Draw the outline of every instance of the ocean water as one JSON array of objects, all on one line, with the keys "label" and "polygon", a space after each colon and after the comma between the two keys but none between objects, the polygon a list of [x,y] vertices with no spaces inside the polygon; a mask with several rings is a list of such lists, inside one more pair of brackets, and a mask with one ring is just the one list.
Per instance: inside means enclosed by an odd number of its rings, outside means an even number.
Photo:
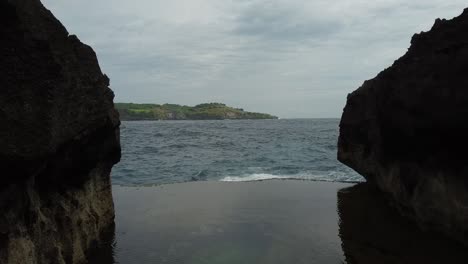
[{"label": "ocean water", "polygon": [[[167,121],[123,122],[121,131],[123,150],[122,162],[115,167],[112,174],[115,212],[115,227],[105,234],[103,242],[91,252],[89,263],[104,264],[156,264],[278,264],[399,263],[468,263],[468,254],[465,247],[436,234],[421,232],[417,226],[403,218],[395,208],[388,206],[386,198],[369,185],[345,183],[363,181],[362,177],[336,160],[339,119],[298,119],[293,120],[185,121]],[[281,180],[277,179],[298,179],[302,180]],[[184,182],[180,184],[164,184]]]},{"label": "ocean water", "polygon": [[293,179],[350,182],[362,181],[364,179],[351,169],[343,165],[336,160],[339,119],[282,119],[278,120],[230,120],[208,121],[134,121],[122,122],[121,130],[122,158],[121,162],[115,166],[112,172],[112,184],[128,186],[157,185],[193,181],[250,181],[272,179]]}]

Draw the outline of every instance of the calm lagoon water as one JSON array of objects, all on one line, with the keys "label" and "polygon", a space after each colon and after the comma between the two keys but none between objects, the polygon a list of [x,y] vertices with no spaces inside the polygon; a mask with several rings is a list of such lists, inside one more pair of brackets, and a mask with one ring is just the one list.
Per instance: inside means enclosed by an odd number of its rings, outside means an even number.
[{"label": "calm lagoon water", "polygon": [[344,257],[338,232],[337,190],[351,185],[344,183],[332,183],[307,181],[273,180],[258,182],[195,182],[147,187],[127,187],[115,186],[113,190],[116,208],[116,228],[109,247],[92,263],[149,264],[153,263],[170,264],[308,264],[336,264],[343,263]]},{"label": "calm lagoon water", "polygon": [[434,233],[423,233],[417,226],[401,216],[396,209],[389,207],[383,195],[367,184],[357,184],[287,180],[272,180],[257,182],[237,182],[233,183],[212,181],[174,184],[144,187],[131,187],[113,186],[116,215],[116,228],[109,233],[107,242],[91,257],[90,264],[291,264],[373,264],[377,263],[396,264],[415,264],[468,263],[468,254],[466,247]]}]

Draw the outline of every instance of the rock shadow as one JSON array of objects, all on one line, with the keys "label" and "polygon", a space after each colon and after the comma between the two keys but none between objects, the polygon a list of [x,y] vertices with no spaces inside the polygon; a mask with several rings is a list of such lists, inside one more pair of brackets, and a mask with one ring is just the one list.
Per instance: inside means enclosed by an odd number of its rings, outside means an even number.
[{"label": "rock shadow", "polygon": [[446,263],[468,263],[468,251],[464,246],[437,233],[423,231],[414,223],[401,216],[396,209],[389,205],[383,194],[367,183],[363,183],[338,191],[339,232],[345,257],[347,264],[386,264],[423,263],[427,264]]}]

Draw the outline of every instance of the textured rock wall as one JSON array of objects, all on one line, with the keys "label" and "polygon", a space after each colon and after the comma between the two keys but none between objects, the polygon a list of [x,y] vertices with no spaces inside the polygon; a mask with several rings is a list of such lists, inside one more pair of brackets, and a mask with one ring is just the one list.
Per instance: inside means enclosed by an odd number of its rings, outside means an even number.
[{"label": "textured rock wall", "polygon": [[349,95],[340,126],[338,159],[354,169],[385,193],[403,214],[411,217],[424,228],[432,230],[436,229],[464,242],[468,242],[468,147],[468,9],[462,15],[449,21],[437,19],[431,31],[414,35],[411,46],[406,54],[372,80],[367,81],[357,90]]},{"label": "textured rock wall", "polygon": [[113,224],[114,215],[110,181],[110,169],[120,158],[119,129],[119,119],[113,105],[113,93],[109,88],[109,80],[101,71],[95,54],[90,47],[80,42],[76,36],[70,35],[57,19],[37,0],[1,0],[0,5],[0,59],[0,150],[0,246],[0,263],[79,263],[84,261],[87,250],[99,241],[100,234]]},{"label": "textured rock wall", "polygon": [[347,264],[415,264],[468,263],[468,252],[465,246],[442,235],[428,232],[423,232],[413,223],[406,218],[401,216],[395,208],[389,206],[383,194],[373,186],[368,183],[361,183],[354,186],[340,190],[338,194],[339,234],[342,241],[342,247]]}]

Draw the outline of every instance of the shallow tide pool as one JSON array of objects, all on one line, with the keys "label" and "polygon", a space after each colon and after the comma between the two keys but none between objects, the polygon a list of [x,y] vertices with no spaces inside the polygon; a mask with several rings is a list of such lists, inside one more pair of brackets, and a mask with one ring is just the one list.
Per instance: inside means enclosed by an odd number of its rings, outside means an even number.
[{"label": "shallow tide pool", "polygon": [[212,264],[267,263],[342,263],[343,259],[340,240],[338,235],[337,190],[351,185],[340,183],[329,183],[302,181],[265,181],[263,182],[237,183],[205,182],[165,185],[154,187],[124,187],[114,186],[113,190],[115,202],[116,218],[115,236],[110,250],[104,251],[110,253],[111,257],[104,255],[109,263],[137,263],[141,264],[158,263]]},{"label": "shallow tide pool", "polygon": [[107,242],[93,254],[90,263],[109,264],[151,264],[155,263],[182,264],[272,264],[308,263],[327,264],[423,263],[427,264],[448,263],[468,263],[468,253],[463,246],[434,233],[424,233],[415,225],[400,216],[395,209],[389,207],[380,193],[367,184],[357,184],[317,182],[294,180],[269,180],[271,181],[230,183],[211,181],[164,185],[153,187],[113,187],[116,215],[116,227],[109,234]]}]

